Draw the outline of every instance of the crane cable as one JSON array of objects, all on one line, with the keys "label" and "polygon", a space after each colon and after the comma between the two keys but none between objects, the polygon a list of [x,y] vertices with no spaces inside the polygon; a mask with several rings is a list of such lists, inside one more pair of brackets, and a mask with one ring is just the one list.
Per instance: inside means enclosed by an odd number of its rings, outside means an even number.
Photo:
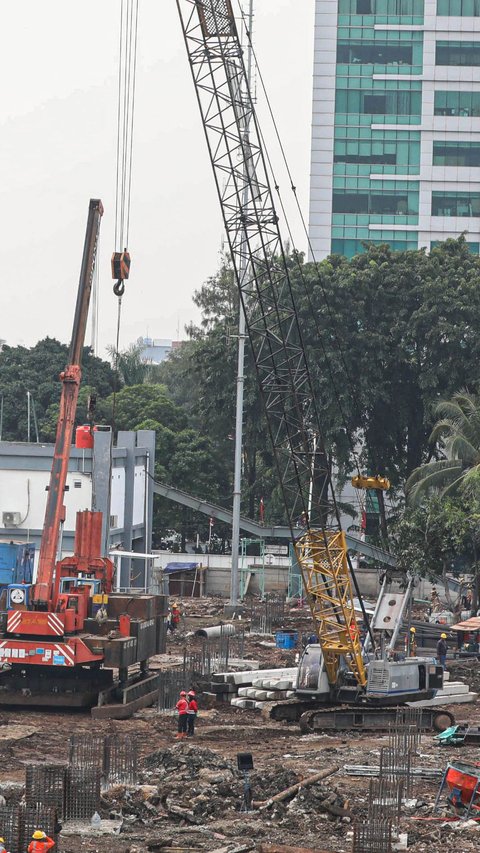
[{"label": "crane cable", "polygon": [[[357,414],[362,422],[361,407],[354,382],[346,362],[344,350],[337,333],[337,326],[329,300],[323,284],[319,268],[319,263],[316,259],[308,230],[298,197],[296,188],[270,100],[252,41],[245,14],[239,0],[239,7],[247,38],[255,61],[255,65],[282,157],[301,222],[306,238],[325,306],[331,323],[332,337],[343,366],[354,405]],[[305,293],[315,325],[319,343],[326,363],[329,376],[338,408],[345,427],[347,420],[341,401],[331,362],[322,340],[322,333],[307,284],[303,269],[295,243],[275,172],[261,128],[259,126],[259,132],[284,218]],[[359,475],[361,474],[359,458],[353,440],[346,429],[346,436]],[[363,512],[365,509],[364,496],[361,489],[358,500]],[[373,449],[372,456],[374,464],[376,455]]]},{"label": "crane cable", "polygon": [[130,223],[135,102],[136,86],[139,0],[121,0],[120,17],[119,42],[117,125],[116,158],[114,253],[112,257],[112,276],[117,279],[113,287],[114,292],[117,297],[117,315],[116,338],[113,361],[113,367],[116,378],[114,390],[112,419],[114,428],[115,420],[116,398],[118,382],[119,345],[120,339],[122,299],[125,288],[124,279],[128,277],[130,262],[128,247]]}]

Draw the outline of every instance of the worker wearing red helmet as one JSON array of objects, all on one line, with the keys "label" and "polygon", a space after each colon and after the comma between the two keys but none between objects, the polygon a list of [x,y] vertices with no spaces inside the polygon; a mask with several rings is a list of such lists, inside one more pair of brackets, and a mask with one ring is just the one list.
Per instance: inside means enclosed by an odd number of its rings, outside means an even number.
[{"label": "worker wearing red helmet", "polygon": [[28,846],[28,853],[47,853],[48,850],[55,845],[55,841],[46,835],[46,833],[41,830],[35,830],[32,836],[32,840]]},{"label": "worker wearing red helmet", "polygon": [[197,703],[194,690],[190,690],[187,695],[188,704],[187,719],[187,736],[190,737],[194,736],[195,721],[198,713],[198,703]]},{"label": "worker wearing red helmet", "polygon": [[179,700],[176,704],[176,709],[178,713],[178,731],[176,737],[178,739],[185,738],[187,735],[187,720],[188,704],[186,691],[181,691]]}]

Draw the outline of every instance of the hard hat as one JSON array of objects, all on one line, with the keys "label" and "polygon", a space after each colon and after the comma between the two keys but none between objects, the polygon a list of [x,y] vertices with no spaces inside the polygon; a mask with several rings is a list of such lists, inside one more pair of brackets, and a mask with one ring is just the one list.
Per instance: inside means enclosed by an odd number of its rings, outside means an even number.
[{"label": "hard hat", "polygon": [[446,633],[442,633],[441,636],[442,639],[447,639],[447,635]]},{"label": "hard hat", "polygon": [[410,632],[415,633],[416,633],[416,629],[413,625],[410,629]]},{"label": "hard hat", "polygon": [[1,837],[0,838],[0,843],[4,844],[5,843],[5,839]]},{"label": "hard hat", "polygon": [[194,690],[190,690],[188,693],[189,696],[195,696],[195,692]]},{"label": "hard hat", "polygon": [[180,692],[180,696],[184,696],[188,695],[185,693],[187,692],[183,690],[183,691]]},{"label": "hard hat", "polygon": [[33,839],[36,840],[40,840],[46,837],[44,832],[39,830],[35,830],[32,836]]}]

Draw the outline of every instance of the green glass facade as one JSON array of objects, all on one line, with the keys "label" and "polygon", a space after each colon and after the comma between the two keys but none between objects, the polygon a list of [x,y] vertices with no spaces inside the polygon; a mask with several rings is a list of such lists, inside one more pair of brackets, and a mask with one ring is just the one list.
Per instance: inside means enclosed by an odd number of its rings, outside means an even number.
[{"label": "green glass facade", "polygon": [[[373,28],[376,24],[401,25],[423,24],[423,3],[415,0],[339,0],[336,72],[334,160],[331,251],[349,256],[363,250],[364,242],[377,243],[387,242],[395,249],[416,248],[418,243],[416,231],[390,231],[387,226],[418,226],[419,200],[419,181],[386,180],[382,176],[418,176],[420,168],[420,132],[408,128],[420,125],[422,109],[422,83],[411,78],[422,73],[423,33],[415,30],[380,31]],[[394,125],[395,129],[375,127],[374,125]],[[374,79],[377,74],[386,79]],[[371,225],[379,229],[372,232]]]},{"label": "green glass facade", "polygon": [[311,190],[310,195],[310,240],[315,257],[326,257],[331,251],[349,256],[363,250],[364,243],[387,243],[396,250],[427,248],[466,232],[472,252],[480,242],[480,34],[476,20],[480,15],[480,0],[429,0],[426,18],[424,0],[316,0]]}]

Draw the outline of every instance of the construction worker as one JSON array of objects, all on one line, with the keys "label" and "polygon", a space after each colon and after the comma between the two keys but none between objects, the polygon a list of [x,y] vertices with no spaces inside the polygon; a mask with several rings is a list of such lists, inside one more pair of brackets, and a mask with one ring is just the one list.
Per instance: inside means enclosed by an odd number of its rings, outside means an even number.
[{"label": "construction worker", "polygon": [[176,737],[178,739],[185,738],[187,735],[187,720],[188,704],[186,691],[181,691],[179,700],[176,704],[176,709],[178,713],[178,731]]},{"label": "construction worker", "polygon": [[4,838],[2,837],[0,837],[0,853],[8,853],[7,849],[5,845],[6,843]]},{"label": "construction worker", "polygon": [[47,853],[47,851],[55,845],[55,841],[46,835],[45,831],[39,830],[35,830],[32,836],[32,840],[27,849],[29,853]]},{"label": "construction worker", "polygon": [[445,669],[446,667],[446,662],[448,647],[446,640],[447,640],[447,634],[442,632],[439,640],[438,640],[436,648],[436,657],[439,664]]},{"label": "construction worker", "polygon": [[198,713],[198,703],[197,703],[194,690],[190,690],[187,695],[188,706],[187,715],[187,736],[190,737],[194,736],[194,731],[196,718]]},{"label": "construction worker", "polygon": [[405,636],[406,648],[406,653],[407,657],[416,657],[417,650],[416,635],[416,629],[413,625],[409,630],[409,634]]}]

